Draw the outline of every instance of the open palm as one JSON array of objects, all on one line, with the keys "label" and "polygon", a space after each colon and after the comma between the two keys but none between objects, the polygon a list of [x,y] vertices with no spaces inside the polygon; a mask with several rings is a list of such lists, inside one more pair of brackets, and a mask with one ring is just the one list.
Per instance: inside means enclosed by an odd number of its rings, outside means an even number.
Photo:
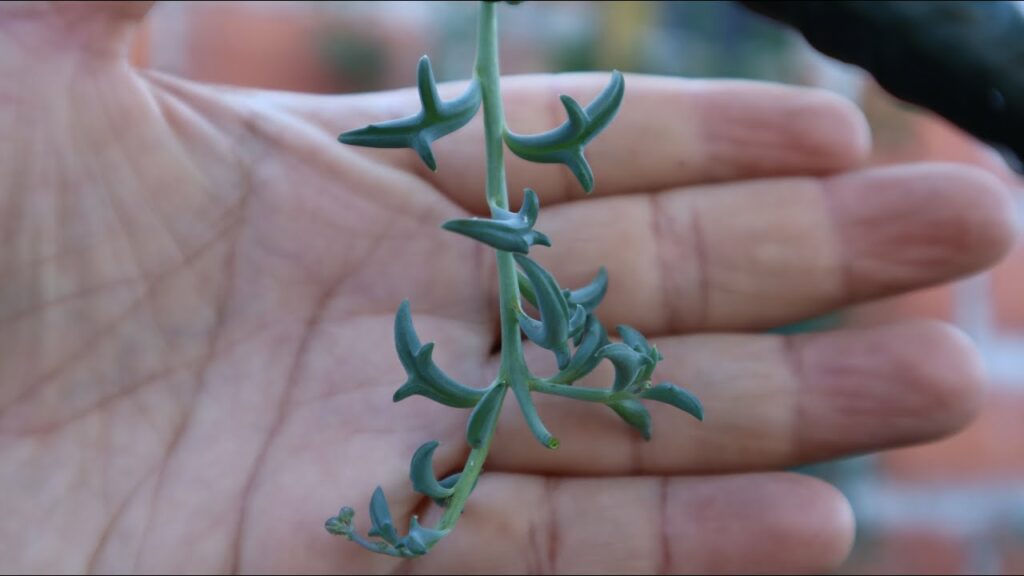
[{"label": "open palm", "polygon": [[[336,143],[338,132],[416,111],[415,92],[325,97],[218,88],[129,68],[122,57],[126,33],[146,6],[54,7],[38,4],[0,8],[0,527],[3,571],[482,572],[822,571],[842,561],[852,540],[852,518],[844,497],[821,482],[771,469],[939,437],[967,423],[978,403],[982,375],[969,342],[947,327],[928,322],[791,337],[758,332],[851,304],[955,278],[992,264],[1013,241],[1006,194],[993,178],[965,167],[931,165],[857,171],[868,147],[863,120],[850,105],[818,92],[758,84],[629,77],[620,117],[589,149],[598,191],[585,202],[567,170],[509,159],[510,190],[534,187],[546,207],[537,225],[555,244],[535,254],[567,286],[583,284],[604,264],[612,281],[601,319],[609,326],[627,322],[654,336],[666,359],[656,375],[694,391],[705,402],[707,421],[700,424],[669,408],[653,406],[654,439],[646,444],[608,409],[560,400],[539,403],[540,411],[563,446],[553,453],[538,446],[510,406],[499,427],[492,459],[455,533],[425,558],[409,561],[372,555],[323,531],[323,520],[344,504],[357,508],[359,524],[374,486],[381,484],[399,518],[428,507],[408,486],[408,460],[418,445],[437,438],[439,474],[453,472],[465,456],[464,413],[416,397],[393,405],[391,395],[404,378],[392,345],[393,314],[408,297],[421,339],[437,342],[435,360],[459,381],[484,386],[493,377],[496,334],[493,253],[439,228],[443,220],[485,210],[481,119],[434,145],[440,172],[426,173],[413,152],[354,149]],[[561,122],[552,104],[556,90],[589,99],[607,80],[602,74],[507,78],[505,98],[509,123],[518,132],[540,131]],[[538,373],[552,361],[532,351]]]}]

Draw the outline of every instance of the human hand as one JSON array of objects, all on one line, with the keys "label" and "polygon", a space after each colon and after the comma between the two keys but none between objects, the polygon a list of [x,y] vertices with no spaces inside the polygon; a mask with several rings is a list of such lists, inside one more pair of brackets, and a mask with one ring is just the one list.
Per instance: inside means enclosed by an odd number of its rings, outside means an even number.
[{"label": "human hand", "polygon": [[[564,167],[529,164],[507,155],[511,191],[536,188],[545,207],[537,225],[555,244],[534,254],[568,286],[580,285],[606,264],[611,280],[601,319],[609,326],[625,321],[654,336],[665,358],[656,375],[691,389],[706,405],[704,424],[651,405],[655,431],[650,444],[601,407],[538,397],[539,410],[563,443],[556,453],[539,448],[517,416],[501,422],[486,472],[455,532],[428,556],[411,562],[373,555],[325,533],[322,522],[342,504],[363,504],[379,482],[399,518],[425,506],[408,487],[408,459],[425,438],[443,442],[434,459],[442,475],[460,460],[466,416],[416,397],[393,405],[390,396],[404,378],[391,341],[394,310],[408,297],[423,341],[436,341],[436,362],[462,382],[489,382],[496,338],[492,257],[475,243],[439,229],[444,220],[484,210],[480,119],[434,145],[440,171],[428,174],[409,151],[355,149],[336,143],[339,132],[416,110],[415,91],[330,97],[217,88],[127,67],[123,55],[128,29],[147,7],[26,4],[0,8],[0,223],[0,528],[0,556],[7,571],[374,572],[820,572],[838,565],[852,542],[853,519],[844,497],[822,482],[772,469],[935,438],[965,425],[977,406],[984,377],[970,342],[947,326],[925,322],[788,337],[759,332],[844,306],[952,279],[989,266],[1014,239],[1007,196],[999,183],[980,171],[946,164],[858,170],[869,146],[864,121],[852,106],[819,92],[750,83],[631,77],[618,120],[587,149],[599,185],[586,202]],[[558,89],[587,100],[607,78],[586,74],[507,79],[505,97],[510,126],[518,132],[538,132],[558,123],[549,95]]]}]

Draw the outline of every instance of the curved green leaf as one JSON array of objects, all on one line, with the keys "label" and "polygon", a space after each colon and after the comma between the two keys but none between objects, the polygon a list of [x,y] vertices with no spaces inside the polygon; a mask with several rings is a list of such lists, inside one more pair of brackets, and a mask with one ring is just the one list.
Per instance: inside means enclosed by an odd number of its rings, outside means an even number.
[{"label": "curved green leaf", "polygon": [[442,500],[451,496],[455,491],[451,488],[446,488],[439,483],[434,473],[432,459],[434,452],[439,445],[438,441],[431,441],[422,445],[413,456],[410,467],[410,478],[414,490],[436,500]]},{"label": "curved green leaf", "polygon": [[467,424],[467,441],[472,448],[478,448],[482,446],[500,414],[502,403],[506,389],[506,385],[498,384],[490,388],[472,411]]},{"label": "curved green leaf", "polygon": [[606,269],[602,266],[593,280],[586,285],[578,289],[570,291],[567,299],[570,305],[582,305],[588,314],[592,314],[603,299],[607,291],[608,285],[608,277]]},{"label": "curved green leaf", "polygon": [[[537,263],[522,255],[515,254],[514,258],[526,276],[532,288],[541,317],[539,321],[522,312],[518,313],[520,325],[524,333],[531,341],[555,354],[559,369],[564,369],[568,364],[571,357],[568,344],[570,333],[570,308],[553,277]],[[582,328],[582,319],[578,322]]]},{"label": "curved green leaf", "polygon": [[[461,472],[457,472],[439,481],[440,486],[444,489],[453,491],[461,476]],[[432,500],[440,507],[445,508],[450,504],[450,497],[434,499]],[[475,489],[480,477],[477,476],[472,487],[470,489],[470,494]]]},{"label": "curved green leaf", "polygon": [[625,390],[634,384],[640,382],[639,378],[645,370],[650,361],[646,357],[623,343],[612,343],[600,349],[598,356],[609,359],[613,363],[615,374],[612,390],[617,392]]},{"label": "curved green leaf", "polygon": [[[655,356],[655,349],[643,335],[635,329],[627,325],[618,325],[617,330],[625,343],[635,350],[649,356]],[[658,359],[661,359],[659,355]]]},{"label": "curved green leaf", "polygon": [[397,402],[413,395],[421,395],[447,406],[458,408],[468,408],[474,406],[484,394],[483,390],[467,387],[451,379],[435,365],[432,359],[433,343],[421,344],[413,325],[409,303],[407,299],[400,306],[395,318],[394,333],[396,348],[400,360],[409,378],[394,394],[393,401]]},{"label": "curved green leaf", "polygon": [[[457,472],[439,481],[440,486],[444,489],[450,489],[454,493],[454,488],[461,476],[461,472]],[[446,508],[450,502],[450,497],[443,498],[434,498],[433,500],[439,507]]]},{"label": "curved green leaf", "polygon": [[645,407],[638,401],[630,399],[624,399],[608,404],[610,408],[616,412],[622,419],[635,428],[640,431],[645,440],[650,440],[651,436],[651,418],[649,413]]},{"label": "curved green leaf", "polygon": [[398,543],[399,539],[397,532],[394,527],[387,502],[381,487],[379,485],[375,490],[371,499],[370,508],[370,517],[372,525],[372,529],[367,532],[369,536],[379,536],[388,543],[395,545]]},{"label": "curved green leaf", "polygon": [[[603,299],[607,291],[608,279],[606,268],[602,266],[593,280],[585,286],[575,290],[568,290],[562,289],[561,292],[569,308],[573,309],[577,306],[582,306],[586,314],[592,314]],[[521,296],[529,303],[535,307],[537,306],[536,296],[529,280],[523,272],[517,269],[517,280]],[[577,335],[577,345],[581,336]]]},{"label": "curved green leaf", "polygon": [[568,321],[568,337],[574,339],[574,344],[576,340],[582,333],[588,314],[583,306],[577,305],[569,304],[569,308],[573,311]]},{"label": "curved green leaf", "polygon": [[535,135],[520,135],[506,129],[504,139],[510,150],[519,157],[537,163],[563,163],[570,169],[587,193],[592,192],[594,183],[592,171],[584,155],[584,147],[611,122],[620,107],[624,92],[624,80],[621,73],[613,71],[609,85],[584,109],[570,96],[562,95],[560,99],[566,111],[567,121],[555,129]]},{"label": "curved green leaf", "polygon": [[461,96],[451,101],[441,101],[428,56],[423,56],[418,63],[418,90],[422,108],[416,115],[375,124],[340,134],[339,141],[346,144],[380,148],[413,148],[432,171],[436,171],[436,162],[430,148],[432,142],[462,127],[472,119],[481,105],[482,97],[479,81],[474,78]]},{"label": "curved green leaf", "polygon": [[531,432],[540,443],[547,448],[552,449],[557,449],[560,444],[559,440],[551,434],[543,423],[537,411],[528,387],[523,383],[513,383],[512,390],[515,395],[525,420]]},{"label": "curved green leaf", "polygon": [[643,356],[647,359],[642,372],[637,377],[637,381],[642,382],[649,381],[657,363],[661,361],[663,357],[657,350],[640,332],[627,325],[618,325],[617,330],[624,343]]},{"label": "curved green leaf", "polygon": [[521,296],[530,304],[535,307],[537,306],[537,300],[533,288],[528,279],[521,269],[517,268],[516,271],[518,287]]},{"label": "curved green leaf", "polygon": [[673,406],[691,415],[697,419],[703,421],[704,413],[702,403],[695,395],[668,382],[663,382],[655,386],[650,388],[639,393],[638,396],[642,398],[665,403]]},{"label": "curved green leaf", "polygon": [[411,520],[408,535],[401,540],[397,547],[407,549],[410,556],[421,556],[427,553],[431,547],[447,535],[449,531],[440,531],[424,527],[419,524],[418,517],[414,515]]},{"label": "curved green leaf", "polygon": [[449,220],[442,225],[443,229],[467,236],[502,251],[527,254],[531,245],[551,246],[550,240],[546,235],[533,229],[539,210],[539,200],[534,190],[526,188],[522,208],[516,213],[492,206],[493,219],[473,218]]},{"label": "curved green leaf", "polygon": [[558,383],[570,384],[581,379],[594,370],[604,357],[598,354],[599,350],[610,343],[605,330],[595,315],[591,314],[587,318],[584,329],[581,333],[582,337],[568,365],[556,375],[550,379],[551,382]]}]

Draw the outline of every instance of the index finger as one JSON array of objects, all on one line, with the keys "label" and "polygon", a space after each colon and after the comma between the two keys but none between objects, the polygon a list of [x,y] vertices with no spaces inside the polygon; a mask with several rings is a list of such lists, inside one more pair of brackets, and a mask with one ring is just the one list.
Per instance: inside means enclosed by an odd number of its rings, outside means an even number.
[{"label": "index finger", "polygon": [[[595,176],[595,196],[655,191],[674,186],[782,175],[822,174],[853,167],[862,163],[870,148],[869,130],[861,113],[853,104],[825,91],[746,81],[704,81],[652,76],[631,75],[626,78],[626,92],[618,114],[611,124],[588,145],[585,152]],[[555,127],[566,120],[556,95],[566,92],[585,105],[609,81],[606,73],[511,77],[504,85],[507,125],[517,133],[536,133]],[[584,197],[583,190],[565,166],[529,163],[509,153],[506,157],[510,193],[515,194],[527,186],[534,188],[548,204]],[[475,129],[452,135],[450,154],[458,159],[460,170],[438,175],[444,189],[454,194],[479,194],[474,178],[483,181],[483,149]],[[471,172],[476,165],[482,167],[476,175]]]}]

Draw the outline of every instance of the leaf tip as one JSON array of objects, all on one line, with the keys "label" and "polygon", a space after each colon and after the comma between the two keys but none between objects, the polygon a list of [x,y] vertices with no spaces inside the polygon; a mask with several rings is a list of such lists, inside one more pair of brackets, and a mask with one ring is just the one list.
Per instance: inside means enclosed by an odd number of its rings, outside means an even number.
[{"label": "leaf tip", "polygon": [[399,389],[394,392],[392,399],[393,403],[397,403],[415,394],[415,391],[412,386],[410,382],[407,381],[406,383],[402,385]]},{"label": "leaf tip", "polygon": [[418,152],[421,159],[429,169],[433,172],[437,172],[437,164],[434,156],[431,150],[427,144],[423,149],[417,148],[417,152]]}]

